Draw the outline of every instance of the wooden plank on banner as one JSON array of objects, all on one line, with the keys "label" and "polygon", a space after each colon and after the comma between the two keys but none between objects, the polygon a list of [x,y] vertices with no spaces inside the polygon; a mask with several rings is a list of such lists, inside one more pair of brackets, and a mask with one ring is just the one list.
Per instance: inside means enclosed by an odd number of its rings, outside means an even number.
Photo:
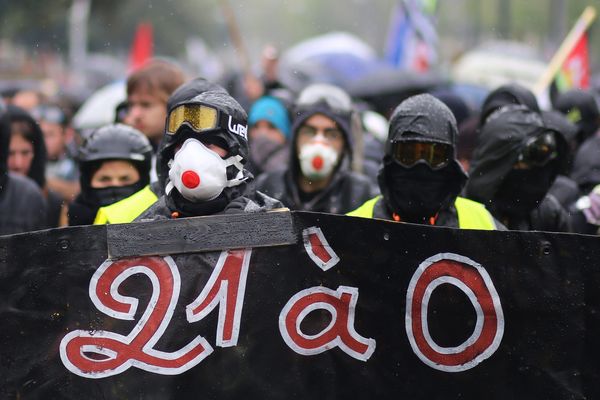
[{"label": "wooden plank on banner", "polygon": [[266,212],[246,213],[186,218],[163,221],[145,222],[125,224],[113,224],[107,226],[107,243],[109,258],[117,258],[131,256],[159,255],[213,251],[229,249],[277,246],[295,244],[299,240],[295,231],[291,214],[288,208]]}]

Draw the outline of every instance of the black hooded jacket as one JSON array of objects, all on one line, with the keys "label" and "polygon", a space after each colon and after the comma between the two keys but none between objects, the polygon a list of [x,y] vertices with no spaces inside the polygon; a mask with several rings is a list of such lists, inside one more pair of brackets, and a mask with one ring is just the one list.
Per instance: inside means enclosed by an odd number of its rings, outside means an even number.
[{"label": "black hooded jacket", "polygon": [[577,89],[573,89],[565,92],[558,95],[555,102],[555,109],[566,115],[577,127],[577,135],[576,139],[579,145],[596,132],[600,126],[600,111],[593,95],[589,92]]},{"label": "black hooded jacket", "polygon": [[[250,184],[253,180],[253,175],[244,168],[243,173],[246,180],[238,185],[225,188],[221,194],[216,199],[204,202],[195,203],[186,199],[174,188],[167,194],[162,195],[154,204],[138,217],[135,221],[146,221],[163,219],[244,212],[260,211],[282,207],[281,203],[262,194],[255,192]],[[194,94],[197,90],[201,90],[206,81],[197,81],[199,87],[188,90],[184,87],[180,87],[174,94],[182,100],[176,103],[170,98],[171,109],[183,102],[201,102],[213,105],[239,121],[247,121],[247,114],[235,100],[219,87],[212,91],[204,92],[190,99],[185,99],[185,94]],[[158,174],[160,187],[164,190],[169,180],[169,161],[173,159],[177,145],[183,143],[186,139],[196,137],[197,133],[184,126],[179,128],[175,135],[165,135],[158,151],[159,157]],[[242,164],[248,159],[248,142],[235,134],[215,130],[201,133],[204,135],[219,135],[226,140],[231,154],[243,156]],[[230,180],[238,171],[228,171],[228,176]]]},{"label": "black hooded jacket", "polygon": [[568,210],[569,206],[577,200],[581,194],[577,183],[571,178],[568,175],[572,167],[573,159],[573,151],[571,144],[574,139],[577,132],[577,127],[573,124],[562,114],[556,111],[542,111],[542,118],[545,126],[561,134],[567,143],[568,151],[565,168],[557,177],[554,183],[548,193],[555,197],[564,208]]},{"label": "black hooded jacket", "polygon": [[[350,166],[352,155],[352,139],[350,133],[350,123],[324,106],[317,106],[298,114],[294,118],[292,129],[292,136],[290,142],[290,161],[287,169],[262,174],[256,181],[256,188],[267,195],[278,199],[287,207],[293,210],[311,211],[338,214],[345,214],[355,209],[377,194],[377,190],[372,182],[366,177],[351,171]],[[301,173],[296,142],[299,128],[306,120],[316,114],[322,114],[336,121],[341,131],[344,135],[346,145],[328,186],[322,190],[311,194],[313,196],[308,200],[303,201],[301,192],[298,185],[299,177]]]},{"label": "black hooded jacket", "polygon": [[[397,142],[418,140],[424,142],[441,143],[451,145],[453,149],[453,155],[448,165],[432,173],[445,181],[445,188],[444,195],[446,199],[434,220],[433,225],[459,228],[459,222],[454,202],[466,182],[467,176],[456,157],[456,147],[458,133],[455,118],[449,109],[439,100],[430,95],[419,95],[407,99],[397,107],[390,119],[389,135],[386,144],[383,165],[379,172],[378,180],[383,199],[375,204],[374,213],[375,218],[391,220],[395,208],[393,192],[406,190],[410,191],[427,191],[428,182],[420,181],[414,182],[416,187],[412,188],[400,187],[392,189],[390,171],[394,168],[398,168],[392,154],[393,143]],[[407,174],[413,175],[430,168],[425,165],[419,164],[405,170]],[[428,197],[427,193],[423,192],[423,197]],[[496,224],[499,229],[501,224]],[[431,171],[427,175],[431,176]]]},{"label": "black hooded jacket", "polygon": [[[518,217],[504,215],[498,208],[495,203],[500,189],[506,176],[511,172],[518,160],[521,149],[527,139],[536,136],[550,128],[545,126],[539,113],[533,111],[523,106],[505,106],[489,117],[480,134],[478,146],[474,153],[471,166],[470,177],[465,189],[465,193],[467,197],[482,203],[491,211],[493,215],[510,229],[518,230],[569,231],[569,221],[567,213],[553,196],[547,195],[529,215]],[[549,162],[544,168],[548,170],[552,182],[564,167],[567,153],[566,142],[561,134],[555,134],[558,150],[557,158]],[[515,202],[519,202],[519,193],[510,193],[514,198]],[[539,182],[530,182],[532,186]]]},{"label": "black hooded jacket", "polygon": [[586,194],[592,190],[596,185],[600,184],[600,134],[591,137],[583,143],[575,155],[571,177],[578,185],[583,193]]}]

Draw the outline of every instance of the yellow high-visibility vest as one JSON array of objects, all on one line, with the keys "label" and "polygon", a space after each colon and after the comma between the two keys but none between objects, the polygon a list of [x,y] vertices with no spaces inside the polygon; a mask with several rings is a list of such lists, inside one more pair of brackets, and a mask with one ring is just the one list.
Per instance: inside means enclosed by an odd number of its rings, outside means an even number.
[{"label": "yellow high-visibility vest", "polygon": [[[493,217],[485,208],[482,204],[462,197],[457,197],[454,204],[457,211],[458,220],[460,229],[496,230],[496,228]],[[369,200],[357,209],[346,214],[345,215],[366,218],[373,218],[374,210],[376,204],[382,197],[378,196]]]},{"label": "yellow high-visibility vest", "polygon": [[157,201],[157,197],[148,185],[143,189],[124,199],[107,206],[99,208],[94,223],[95,224],[127,223],[131,222]]}]

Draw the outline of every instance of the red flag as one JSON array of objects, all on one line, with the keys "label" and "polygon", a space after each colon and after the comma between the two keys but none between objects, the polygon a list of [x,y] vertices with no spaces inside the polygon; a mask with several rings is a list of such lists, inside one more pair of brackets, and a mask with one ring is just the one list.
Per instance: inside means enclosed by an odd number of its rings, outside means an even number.
[{"label": "red flag", "polygon": [[130,52],[129,61],[129,72],[137,70],[149,60],[153,55],[153,34],[152,25],[149,23],[140,23],[137,28],[136,31],[133,44]]},{"label": "red flag", "polygon": [[557,88],[562,91],[572,88],[578,88],[585,89],[589,88],[590,74],[590,69],[587,32],[584,32],[581,36],[577,43],[567,57],[561,68],[561,69],[557,76]]}]

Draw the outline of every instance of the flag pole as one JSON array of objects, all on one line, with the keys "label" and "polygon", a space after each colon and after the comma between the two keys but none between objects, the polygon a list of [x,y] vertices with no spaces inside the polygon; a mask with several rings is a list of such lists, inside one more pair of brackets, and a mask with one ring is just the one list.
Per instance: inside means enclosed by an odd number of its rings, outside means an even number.
[{"label": "flag pole", "polygon": [[246,49],[239,27],[236,20],[234,11],[227,0],[221,0],[220,2],[222,10],[229,33],[231,39],[235,49],[243,71],[245,75],[252,75],[250,58]]},{"label": "flag pole", "polygon": [[534,93],[539,96],[550,84],[557,74],[570,53],[581,37],[587,30],[593,22],[596,17],[596,9],[592,6],[587,6],[553,57],[550,63],[534,87]]}]

